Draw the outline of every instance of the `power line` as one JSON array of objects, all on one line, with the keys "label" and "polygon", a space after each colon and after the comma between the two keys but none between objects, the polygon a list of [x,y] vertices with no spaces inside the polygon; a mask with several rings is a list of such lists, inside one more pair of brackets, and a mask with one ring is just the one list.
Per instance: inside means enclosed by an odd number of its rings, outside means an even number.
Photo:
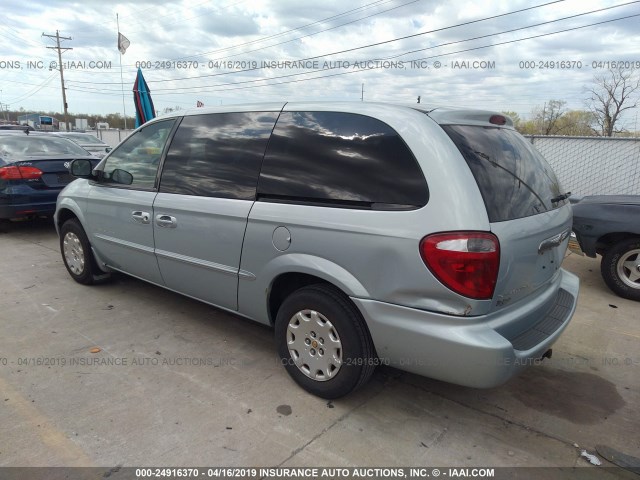
[{"label": "power line", "polygon": [[[249,50],[219,58],[219,60],[222,60],[252,53],[299,40],[332,30],[364,20],[415,3],[422,0],[411,0],[409,2],[363,17],[315,32],[291,39],[262,47],[257,49]],[[264,39],[266,39],[283,35],[289,32],[300,30],[327,20],[335,18],[365,7],[359,7],[361,8],[348,11],[348,12],[330,17],[295,29],[290,30],[281,34],[273,35]],[[193,58],[236,48],[244,44],[239,45],[201,54],[198,54],[185,57],[179,57],[177,60],[188,58]],[[564,0],[556,0],[559,1],[566,1]],[[247,42],[246,44],[254,42]]]},{"label": "power line", "polygon": [[[403,53],[389,58],[393,58],[421,51],[428,50],[451,45],[500,35],[513,32],[566,20],[640,2],[640,0],[630,2],[612,7],[607,7],[548,21],[517,28],[504,31],[441,44],[426,48]],[[305,75],[331,70],[331,68],[323,68],[310,71],[287,74],[268,78],[263,78],[233,82],[223,83],[216,86],[219,87],[230,85],[238,85],[250,83],[265,82],[275,85],[293,82],[282,82],[274,83],[273,80],[295,77]],[[205,87],[199,86],[189,87],[167,88],[154,89],[155,95],[164,95],[161,92],[169,91],[174,92],[181,92],[194,91],[191,93],[196,93],[220,91],[226,91],[217,89],[211,90],[197,90]],[[425,60],[458,53],[463,53],[479,49],[487,48],[493,45],[501,45],[506,43],[502,43],[462,50],[445,54],[440,54],[428,57],[412,60],[415,61]],[[573,30],[576,28],[571,28],[559,31],[526,38],[521,40],[516,40],[505,42],[510,43],[564,32]],[[249,69],[245,70],[206,75],[204,77],[220,76],[252,71],[260,69]],[[348,72],[342,72],[337,74],[310,78],[309,80],[365,71],[370,69],[359,69]],[[584,28],[608,22],[604,21],[577,28]],[[168,81],[166,80],[158,80],[152,83]],[[105,89],[95,89],[96,93]],[[263,87],[268,85],[258,85],[254,87]],[[365,60],[364,63],[376,60]],[[198,79],[203,77],[190,77]],[[621,19],[630,18],[628,17],[622,17]],[[309,59],[304,59],[300,61],[305,61]]]},{"label": "power line", "polygon": [[[545,37],[558,34],[622,20],[640,16],[640,14],[636,14],[580,26],[566,29],[559,31],[536,35],[508,41],[477,47],[416,59],[408,60],[409,62],[425,60],[489,48],[523,41],[532,39]],[[226,91],[247,89],[286,84],[328,78],[378,69],[383,67],[376,67],[319,76],[305,79],[300,79],[281,82],[271,83],[267,85],[256,85],[222,89],[217,88],[210,90],[200,90],[192,93],[208,93],[220,91]],[[315,70],[317,71],[287,75],[290,76],[314,73],[322,70]],[[233,85],[247,82],[235,82],[228,85]],[[170,95],[168,94],[156,93],[155,95]],[[267,81],[271,79],[262,79],[262,81]],[[174,91],[180,90],[176,88]]]},{"label": "power line", "polygon": [[440,47],[452,45],[469,41],[477,40],[503,34],[510,33],[553,23],[583,16],[625,6],[636,3],[640,3],[640,0],[635,0],[626,3],[594,10],[557,19],[538,23],[523,27],[516,28],[504,31],[497,34],[489,34],[458,41],[454,41],[441,44],[435,46],[418,49],[396,55],[382,58],[378,60],[386,60],[396,58],[413,53],[429,50]]},{"label": "power line", "polygon": [[[7,105],[12,105],[23,101],[32,96],[43,88],[45,88],[50,81],[55,77],[56,73],[52,73],[46,80],[39,85],[37,85],[35,89],[14,99],[10,102],[4,103]],[[55,88],[53,87],[46,87],[49,88]]]},{"label": "power line", "polygon": [[214,53],[218,53],[244,46],[262,42],[271,39],[286,35],[296,31],[300,31],[312,26],[354,13],[359,10],[365,10],[380,4],[388,3],[393,0],[382,1],[384,0],[378,0],[354,9],[348,10],[332,16],[324,18],[320,20],[287,30],[282,32],[232,46],[212,51],[181,58],[189,58],[198,56],[202,56]]},{"label": "power line", "polygon": [[[482,18],[454,25],[431,30],[388,40],[382,42],[378,42],[330,53],[303,58],[295,61],[305,61],[312,60],[349,52],[373,47],[398,41],[456,28],[461,26],[465,26],[514,14],[539,8],[558,3],[564,2],[566,0],[555,0],[550,2],[505,13]],[[256,70],[257,69],[249,69],[232,72],[227,72],[223,74],[218,74],[204,75],[196,78],[202,78],[241,72]],[[181,78],[158,80],[148,83],[156,83],[169,81],[193,79],[195,77],[183,77]]]},{"label": "power line", "polygon": [[[325,18],[290,30],[251,41],[228,47],[212,51],[176,58],[170,61],[177,61],[221,52],[234,49],[242,46],[261,42],[307,28],[339,17],[348,15],[360,10],[364,10],[392,2],[392,0],[378,0],[378,1]],[[386,10],[383,10],[367,16],[331,27],[312,33],[257,49],[245,51],[240,53],[219,58],[220,60],[267,49],[276,46],[288,43],[354,23],[415,3],[422,0],[412,0],[405,3]],[[71,80],[75,83],[90,83],[96,85],[105,85],[118,84],[118,82],[102,82],[80,81]],[[182,78],[167,80],[160,80],[165,81],[181,80]],[[241,70],[236,73],[238,73],[251,70]],[[566,0],[556,0],[560,2]]]}]

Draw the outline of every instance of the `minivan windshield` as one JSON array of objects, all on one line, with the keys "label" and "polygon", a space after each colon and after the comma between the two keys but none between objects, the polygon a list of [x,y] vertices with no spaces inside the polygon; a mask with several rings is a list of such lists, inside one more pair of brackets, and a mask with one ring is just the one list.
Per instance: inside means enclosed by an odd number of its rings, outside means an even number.
[{"label": "minivan windshield", "polygon": [[553,171],[541,154],[523,137],[518,133],[509,129],[485,126],[443,125],[442,127],[453,141],[465,159],[474,176],[484,200],[490,221],[495,222],[506,221],[538,214],[552,210],[565,204],[567,199],[557,200],[562,192],[560,184]]}]

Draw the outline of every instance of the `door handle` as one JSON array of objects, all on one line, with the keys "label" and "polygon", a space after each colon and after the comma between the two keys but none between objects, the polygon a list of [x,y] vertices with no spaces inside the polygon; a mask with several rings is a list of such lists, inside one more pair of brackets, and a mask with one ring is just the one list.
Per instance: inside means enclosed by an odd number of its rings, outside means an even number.
[{"label": "door handle", "polygon": [[150,222],[150,215],[148,212],[140,211],[133,211],[131,215],[134,221],[138,223],[147,224],[151,223]]},{"label": "door handle", "polygon": [[177,224],[177,221],[175,217],[169,215],[163,214],[159,214],[155,216],[156,220],[156,224],[161,227],[170,228],[176,228]]}]

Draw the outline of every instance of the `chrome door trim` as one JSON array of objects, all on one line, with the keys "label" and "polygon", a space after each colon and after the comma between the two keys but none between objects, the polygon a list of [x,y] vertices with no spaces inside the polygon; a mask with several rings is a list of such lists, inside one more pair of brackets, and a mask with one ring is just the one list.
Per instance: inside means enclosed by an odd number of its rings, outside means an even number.
[{"label": "chrome door trim", "polygon": [[130,249],[152,254],[154,253],[154,248],[143,245],[136,243],[127,241],[113,237],[101,234],[94,234],[95,237],[110,243],[125,247]]},{"label": "chrome door trim", "polygon": [[192,257],[175,253],[162,250],[155,250],[156,255],[165,258],[205,268],[230,275],[238,275],[238,269],[229,266]]}]

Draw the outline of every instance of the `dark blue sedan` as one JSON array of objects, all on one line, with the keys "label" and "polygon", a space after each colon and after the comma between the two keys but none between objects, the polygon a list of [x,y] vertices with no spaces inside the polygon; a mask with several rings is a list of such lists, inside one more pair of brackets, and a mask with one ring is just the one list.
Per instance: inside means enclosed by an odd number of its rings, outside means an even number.
[{"label": "dark blue sedan", "polygon": [[44,133],[27,133],[19,131],[0,131],[0,220],[52,215],[55,210],[57,197],[62,188],[75,179],[68,172],[68,166],[73,159],[82,158],[90,159],[95,166],[100,160],[70,140]]}]

